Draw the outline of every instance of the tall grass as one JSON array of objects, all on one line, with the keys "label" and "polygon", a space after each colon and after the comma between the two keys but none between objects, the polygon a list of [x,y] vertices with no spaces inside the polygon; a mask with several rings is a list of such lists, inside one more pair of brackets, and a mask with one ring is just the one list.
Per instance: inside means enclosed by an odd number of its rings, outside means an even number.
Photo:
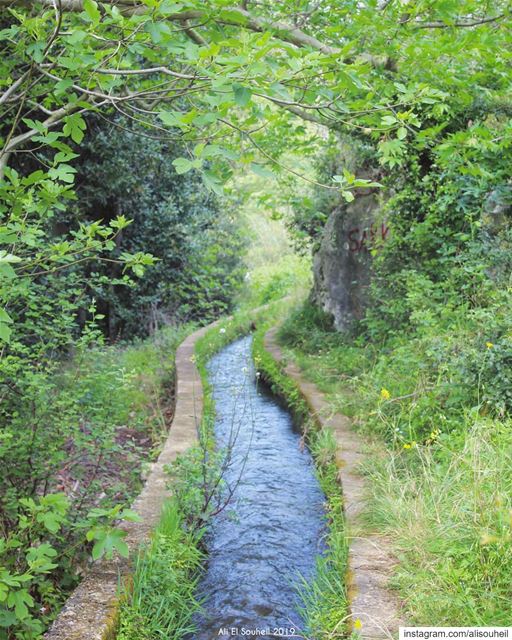
[{"label": "tall grass", "polygon": [[[317,310],[306,307],[290,317],[280,334],[307,375],[327,392],[333,409],[354,416],[354,426],[366,436],[371,451],[365,469],[369,482],[365,517],[367,525],[390,539],[398,560],[394,582],[404,603],[406,621],[426,625],[512,625],[512,422],[510,418],[490,417],[485,403],[474,405],[475,390],[463,396],[460,385],[452,384],[457,367],[438,350],[441,339],[436,336],[394,336],[384,346],[368,345],[360,338],[336,334]],[[457,341],[455,336],[443,336],[443,340]],[[484,352],[480,359],[485,363],[490,354]]]},{"label": "tall grass", "polygon": [[325,505],[327,518],[327,530],[324,554],[317,558],[315,577],[311,582],[303,581],[300,590],[302,602],[302,615],[305,622],[305,636],[319,640],[333,640],[347,638],[348,598],[346,579],[348,566],[348,546],[345,531],[342,490],[338,480],[338,468],[336,462],[337,445],[332,431],[325,429],[320,431],[310,431],[309,446],[316,464],[316,473],[321,487],[327,498]]},{"label": "tall grass", "polygon": [[415,447],[413,451],[395,452],[373,456],[365,469],[372,488],[367,516],[369,523],[392,539],[400,561],[395,582],[407,599],[410,621],[419,624],[452,625],[512,625],[512,424],[480,419],[475,421],[461,443],[448,440],[437,444],[435,448]]},{"label": "tall grass", "polygon": [[195,630],[193,615],[201,607],[194,595],[203,557],[199,547],[200,536],[188,533],[182,525],[182,517],[175,502],[171,499],[164,507],[159,525],[155,531],[149,544],[141,550],[137,559],[133,579],[133,590],[128,593],[121,609],[120,624],[117,640],[181,640]]}]

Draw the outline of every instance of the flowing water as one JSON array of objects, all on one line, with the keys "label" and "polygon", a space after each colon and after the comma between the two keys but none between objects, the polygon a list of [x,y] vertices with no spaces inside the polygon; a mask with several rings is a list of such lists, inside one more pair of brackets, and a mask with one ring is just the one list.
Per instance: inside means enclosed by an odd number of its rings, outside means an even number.
[{"label": "flowing water", "polygon": [[313,463],[309,452],[301,446],[300,435],[294,427],[290,413],[258,382],[251,356],[251,336],[233,342],[212,358],[208,367],[216,408],[215,436],[219,447],[231,447],[230,463],[225,475],[228,486],[236,487],[230,505],[215,517],[208,538],[208,565],[199,587],[199,595],[205,599],[203,614],[196,620],[199,631],[193,635],[193,640],[210,640],[225,637],[301,637],[300,600],[296,590],[302,578],[312,579],[315,569],[315,557],[321,553],[324,528],[323,496],[315,476]]}]

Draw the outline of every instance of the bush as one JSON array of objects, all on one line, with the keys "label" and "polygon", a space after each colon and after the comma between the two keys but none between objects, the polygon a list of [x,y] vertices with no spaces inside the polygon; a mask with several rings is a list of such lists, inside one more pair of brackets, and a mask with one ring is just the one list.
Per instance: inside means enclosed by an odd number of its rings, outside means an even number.
[{"label": "bush", "polygon": [[0,443],[0,462],[4,470],[0,480],[0,625],[8,639],[32,640],[38,637],[55,617],[70,590],[77,584],[90,559],[112,552],[127,554],[123,533],[115,527],[116,520],[134,517],[124,507],[139,490],[143,463],[159,445],[167,424],[172,400],[170,385],[174,377],[173,355],[187,328],[160,331],[153,339],[129,346],[104,347],[98,333],[93,330],[77,344],[74,360],[60,364],[56,361],[45,370],[28,369],[18,376],[15,387],[4,393],[3,414],[4,426]]},{"label": "bush", "polygon": [[[97,299],[98,307],[105,317],[100,325],[110,338],[144,336],[164,324],[194,320],[211,320],[231,309],[233,298],[240,288],[243,274],[242,257],[244,243],[235,213],[229,210],[230,204],[223,201],[206,187],[199,173],[194,171],[178,175],[172,161],[184,153],[179,143],[170,144],[144,137],[144,131],[123,119],[115,119],[113,127],[100,120],[92,120],[77,163],[79,182],[77,187],[78,201],[73,213],[77,220],[110,220],[121,213],[132,222],[116,237],[116,248],[109,262],[98,261],[82,268],[85,275],[95,273],[100,276],[98,284],[92,283],[88,292]],[[135,280],[129,281],[121,267],[115,260],[125,253],[149,253],[157,260]],[[68,222],[71,228],[76,224],[72,218]]]},{"label": "bush", "polygon": [[283,297],[297,292],[301,293],[306,290],[311,280],[310,263],[308,259],[294,254],[287,254],[274,263],[257,267],[246,275],[246,289],[241,301],[245,307],[252,308],[273,302]]}]

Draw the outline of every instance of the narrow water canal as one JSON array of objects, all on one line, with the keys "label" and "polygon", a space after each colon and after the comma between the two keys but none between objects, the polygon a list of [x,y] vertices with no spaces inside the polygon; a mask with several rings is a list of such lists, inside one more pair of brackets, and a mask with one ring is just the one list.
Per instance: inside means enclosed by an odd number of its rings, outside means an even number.
[{"label": "narrow water canal", "polygon": [[228,485],[236,487],[232,500],[227,508],[215,517],[208,539],[209,556],[207,568],[199,587],[199,593],[205,600],[203,615],[197,620],[199,632],[194,634],[194,640],[211,640],[224,637],[233,637],[235,629],[239,637],[301,637],[300,600],[296,591],[302,577],[310,580],[314,574],[316,556],[321,553],[324,528],[323,496],[316,479],[310,452],[300,447],[300,435],[294,427],[290,414],[257,380],[251,356],[251,337],[245,337],[229,345],[211,359],[209,369],[217,414],[215,426],[216,439],[220,448],[233,444],[230,465],[225,475]]}]

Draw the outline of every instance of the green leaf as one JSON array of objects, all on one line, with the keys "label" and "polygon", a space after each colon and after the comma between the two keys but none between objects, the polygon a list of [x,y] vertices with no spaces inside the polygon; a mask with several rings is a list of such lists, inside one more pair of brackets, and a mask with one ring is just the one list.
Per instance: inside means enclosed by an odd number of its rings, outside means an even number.
[{"label": "green leaf", "polygon": [[14,323],[12,319],[4,309],[0,308],[0,322],[9,324]]},{"label": "green leaf", "polygon": [[12,268],[10,264],[4,264],[0,263],[0,276],[1,276],[7,280],[12,280],[17,277],[16,276],[16,271]]},{"label": "green leaf", "polygon": [[168,39],[172,32],[168,24],[164,22],[156,22],[149,20],[145,26],[146,31],[150,34],[152,41],[156,44],[160,44],[164,40]]},{"label": "green leaf", "polygon": [[1,249],[0,254],[0,263],[18,263],[22,261],[22,259],[18,256],[16,256]]},{"label": "green leaf", "polygon": [[221,146],[214,144],[204,146],[201,152],[201,157],[206,158],[210,158],[217,157],[224,158],[227,160],[232,160],[234,161],[239,160],[240,156],[237,152],[231,149]]},{"label": "green leaf", "polygon": [[214,174],[210,171],[207,170],[202,173],[202,177],[204,182],[208,188],[218,195],[222,195],[224,192],[224,187],[222,181]]},{"label": "green leaf", "polygon": [[256,163],[251,163],[250,167],[253,172],[258,175],[262,177],[269,178],[275,178],[275,174],[269,169],[264,165],[263,165]]},{"label": "green leaf", "polygon": [[185,158],[182,157],[174,159],[172,163],[175,168],[177,173],[181,175],[186,173],[193,168],[193,163],[189,160]]},{"label": "green leaf", "polygon": [[397,120],[395,116],[390,115],[386,115],[381,118],[381,122],[382,126],[392,126],[396,124]]},{"label": "green leaf", "polygon": [[224,9],[219,12],[219,19],[231,23],[243,25],[247,23],[248,19],[244,14],[238,11],[231,9]]},{"label": "green leaf", "polygon": [[17,618],[14,612],[10,611],[6,609],[0,609],[0,627],[5,628],[11,627],[17,623]]},{"label": "green leaf", "polygon": [[232,88],[233,88],[234,97],[235,101],[239,106],[244,107],[250,102],[252,95],[252,91],[248,88],[238,83],[234,83]]},{"label": "green leaf", "polygon": [[92,23],[96,24],[100,22],[101,17],[101,13],[98,7],[98,3],[94,0],[83,0],[83,4],[84,10],[87,15]]},{"label": "green leaf", "polygon": [[9,343],[12,334],[12,330],[8,324],[1,322],[0,323],[0,340],[5,341],[3,342]]},{"label": "green leaf", "polygon": [[178,111],[162,111],[157,115],[160,119],[166,126],[175,127],[182,127],[183,123],[181,119],[182,113]]},{"label": "green leaf", "polygon": [[34,602],[32,597],[27,590],[23,588],[9,593],[7,600],[7,605],[10,609],[14,607],[16,617],[20,620],[22,620],[28,616],[28,606],[33,606]]},{"label": "green leaf", "polygon": [[61,519],[56,513],[51,512],[44,513],[38,514],[37,520],[43,524],[46,529],[52,533],[57,533],[61,526]]},{"label": "green leaf", "polygon": [[117,540],[114,546],[115,550],[119,553],[119,555],[125,558],[129,558],[129,548],[127,544],[124,540]]},{"label": "green leaf", "polygon": [[108,530],[102,530],[97,536],[97,541],[94,546],[92,552],[92,557],[94,561],[105,555],[107,559],[112,559],[114,551],[116,551],[123,557],[128,557],[129,551],[127,544],[123,539],[126,535],[126,532],[118,529],[112,529]]},{"label": "green leaf", "polygon": [[132,522],[142,522],[142,517],[135,511],[131,509],[124,509],[120,514],[120,519]]},{"label": "green leaf", "polygon": [[130,225],[133,221],[128,219],[123,215],[118,215],[116,218],[109,223],[110,227],[116,229],[120,230],[125,228]]},{"label": "green leaf", "polygon": [[64,119],[64,123],[63,132],[66,136],[70,136],[75,143],[80,144],[84,137],[84,132],[86,128],[86,125],[85,121],[80,114],[75,114],[68,116]]},{"label": "green leaf", "polygon": [[61,164],[57,166],[50,169],[48,173],[49,177],[54,179],[58,179],[66,183],[73,183],[74,179],[74,174],[76,173],[76,169],[66,164]]}]

